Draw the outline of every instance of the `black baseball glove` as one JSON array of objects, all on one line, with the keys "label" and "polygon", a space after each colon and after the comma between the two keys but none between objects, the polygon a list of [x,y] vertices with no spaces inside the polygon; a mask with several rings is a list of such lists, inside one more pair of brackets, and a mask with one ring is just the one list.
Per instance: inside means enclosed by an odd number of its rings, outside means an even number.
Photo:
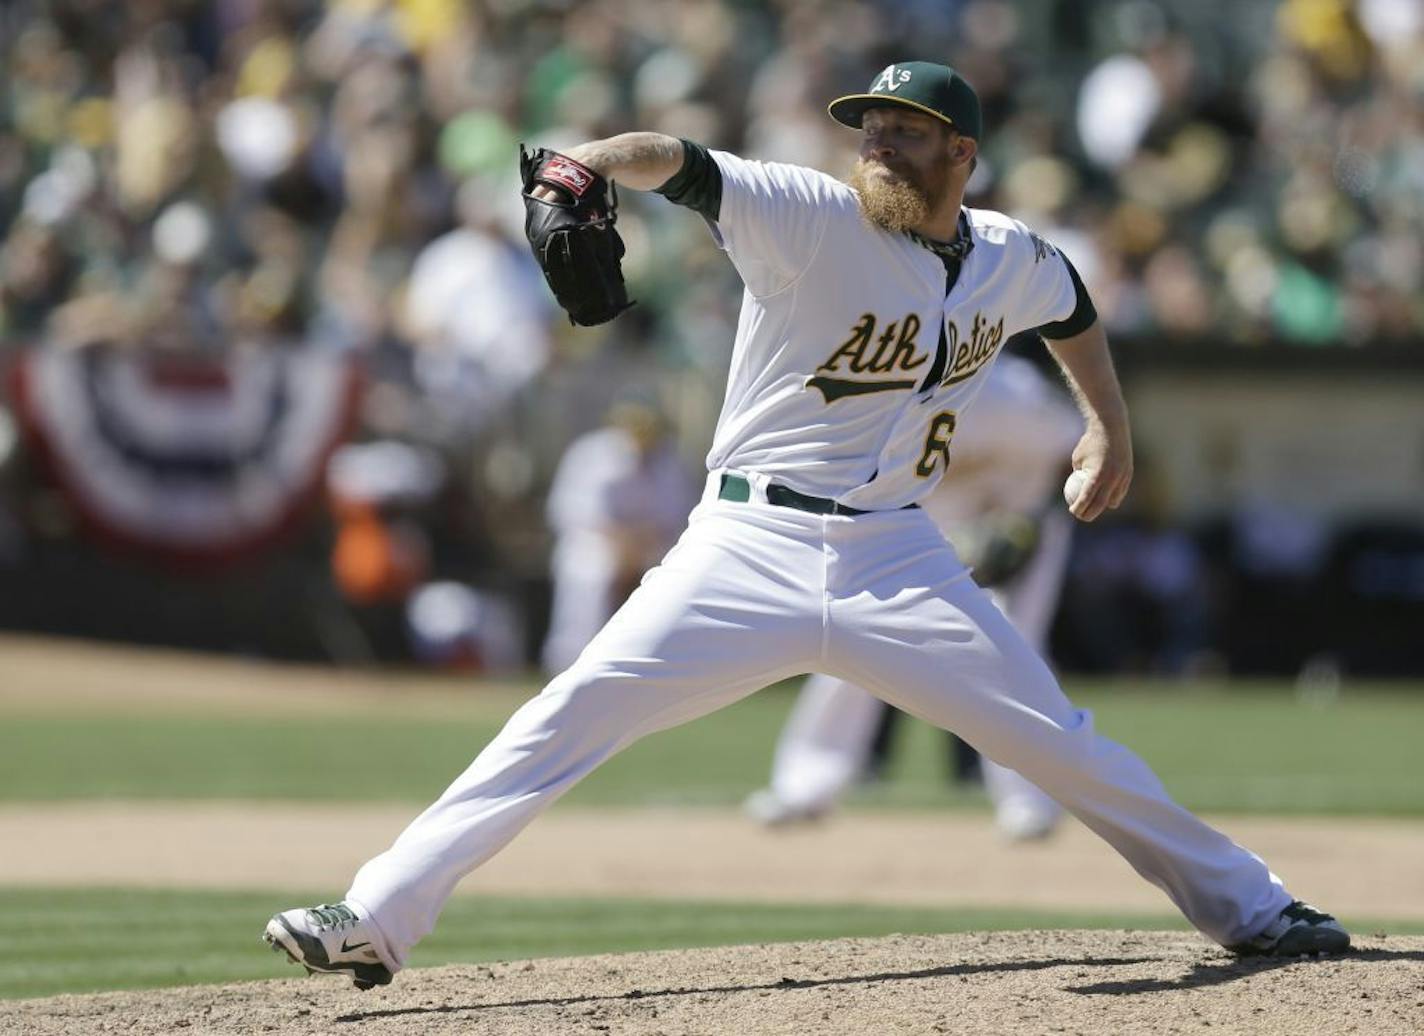
[{"label": "black baseball glove", "polygon": [[[525,233],[554,296],[574,324],[588,326],[605,323],[630,306],[620,264],[626,248],[616,229],[616,193],[608,181],[579,162],[542,147],[530,155],[521,144],[520,155],[523,200],[526,208]],[[533,198],[535,188],[542,185],[557,190],[558,199]]]}]

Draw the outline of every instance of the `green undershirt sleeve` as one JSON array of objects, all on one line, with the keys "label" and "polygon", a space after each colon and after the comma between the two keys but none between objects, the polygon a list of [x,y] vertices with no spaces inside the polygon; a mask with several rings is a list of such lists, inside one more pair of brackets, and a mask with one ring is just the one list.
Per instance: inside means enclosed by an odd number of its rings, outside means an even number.
[{"label": "green undershirt sleeve", "polygon": [[706,147],[684,139],[682,143],[684,155],[682,168],[655,191],[674,203],[687,207],[714,223],[719,220],[722,191],[722,176],[719,168]]}]

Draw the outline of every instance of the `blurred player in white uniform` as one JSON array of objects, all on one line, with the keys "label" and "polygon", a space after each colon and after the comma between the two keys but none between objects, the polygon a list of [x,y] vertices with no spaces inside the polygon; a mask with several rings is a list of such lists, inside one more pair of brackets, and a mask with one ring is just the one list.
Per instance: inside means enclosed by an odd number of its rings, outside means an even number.
[{"label": "blurred player in white uniform", "polygon": [[[1334,919],[1294,899],[1260,859],[1176,804],[1142,760],[1096,732],[1090,712],[1073,707],[1044,663],[981,588],[920,505],[953,462],[955,438],[1004,340],[1030,328],[1047,338],[1079,401],[1087,426],[1073,451],[1075,516],[1091,521],[1126,495],[1132,470],[1129,422],[1103,329],[1079,277],[1059,251],[1009,216],[961,204],[983,129],[978,98],[960,75],[943,65],[912,61],[887,67],[865,92],[833,100],[831,117],[859,130],[859,161],[847,182],[802,166],[753,162],[658,133],[632,133],[579,146],[532,172],[531,201],[551,205],[606,178],[629,188],[656,191],[704,216],[745,285],[724,403],[709,455],[705,493],[680,540],[567,670],[517,711],[462,775],[381,854],[362,866],[342,903],[279,912],[263,933],[273,946],[312,970],[346,974],[361,988],[388,982],[430,930],[457,884],[598,765],[643,736],[698,718],[788,677],[818,671],[854,682],[894,705],[955,733],[981,752],[1045,788],[1168,897],[1201,932],[1239,952],[1288,955],[1346,949],[1350,938]],[[363,773],[385,761],[363,756]]]},{"label": "blurred player in white uniform", "polygon": [[645,404],[627,401],[615,404],[605,425],[574,440],[563,455],[553,480],[546,506],[547,521],[556,538],[552,554],[553,600],[549,630],[542,651],[542,665],[551,676],[568,668],[611,616],[643,574],[659,560],[675,542],[697,500],[700,487],[692,481],[671,440],[662,416]]},{"label": "blurred player in white uniform", "polygon": [[[1056,502],[1070,453],[1083,432],[1081,417],[1027,360],[1008,354],[999,357],[975,403],[974,417],[954,439],[954,466],[922,506],[990,591],[991,597],[1033,648],[1043,655],[1071,545],[1071,519]],[[769,786],[748,797],[747,810],[755,820],[774,826],[825,816],[865,769],[886,704],[872,694],[843,679],[817,673],[806,682],[778,739]],[[984,758],[983,777],[1001,831],[1012,840],[1046,837],[1059,821],[1063,810],[1052,798],[1016,772]],[[1001,575],[1004,557],[1011,569]]]}]

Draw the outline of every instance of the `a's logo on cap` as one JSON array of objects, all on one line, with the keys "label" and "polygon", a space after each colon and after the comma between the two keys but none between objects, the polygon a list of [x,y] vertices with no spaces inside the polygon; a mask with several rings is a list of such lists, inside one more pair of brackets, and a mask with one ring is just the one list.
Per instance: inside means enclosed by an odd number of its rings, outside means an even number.
[{"label": "a's logo on cap", "polygon": [[896,65],[892,64],[884,69],[877,78],[871,88],[871,93],[878,93],[888,91],[895,92],[900,85],[910,80],[912,74],[911,70],[906,70],[897,69]]}]

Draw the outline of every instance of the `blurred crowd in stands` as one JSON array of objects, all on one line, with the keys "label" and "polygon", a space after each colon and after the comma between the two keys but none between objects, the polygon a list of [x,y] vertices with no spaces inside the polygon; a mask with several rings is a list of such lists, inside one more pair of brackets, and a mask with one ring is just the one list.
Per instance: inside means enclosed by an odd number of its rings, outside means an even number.
[{"label": "blurred crowd in stands", "polygon": [[[1424,9],[1417,0],[177,0],[14,0],[0,6],[0,357],[25,370],[7,377],[0,560],[30,558],[85,527],[189,566],[204,548],[231,561],[288,524],[299,498],[320,492],[327,531],[314,548],[358,622],[336,622],[319,638],[329,656],[360,660],[409,634],[414,592],[435,582],[483,588],[523,617],[548,607],[537,591],[553,547],[543,502],[564,448],[623,407],[648,409],[694,479],[719,406],[740,292],[700,221],[666,212],[663,200],[624,193],[621,222],[634,309],[606,328],[573,330],[553,304],[524,247],[516,172],[519,141],[556,147],[632,129],[659,130],[744,154],[845,172],[855,139],[823,114],[830,97],[860,90],[886,62],[919,56],[953,63],[980,91],[988,129],[969,202],[1023,217],[1073,256],[1112,334],[1163,349],[1272,343],[1341,348],[1424,338]],[[76,486],[87,466],[136,465],[132,485]],[[427,610],[447,623],[481,605],[452,591]],[[253,489],[234,456],[276,468],[275,488]],[[34,492],[40,453],[68,496]],[[193,502],[226,479],[230,507],[205,510]],[[330,446],[309,456],[285,447],[286,438]],[[71,428],[76,399],[97,416]]]}]

